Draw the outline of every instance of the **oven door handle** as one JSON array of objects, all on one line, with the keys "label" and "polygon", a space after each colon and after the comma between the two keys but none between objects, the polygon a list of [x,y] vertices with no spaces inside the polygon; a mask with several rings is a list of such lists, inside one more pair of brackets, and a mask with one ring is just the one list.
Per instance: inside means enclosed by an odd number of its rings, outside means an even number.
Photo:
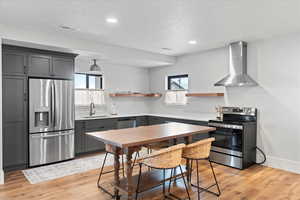
[{"label": "oven door handle", "polygon": [[225,132],[213,131],[215,132],[210,132],[210,135],[215,135],[230,136],[234,136],[238,134],[230,132]]}]

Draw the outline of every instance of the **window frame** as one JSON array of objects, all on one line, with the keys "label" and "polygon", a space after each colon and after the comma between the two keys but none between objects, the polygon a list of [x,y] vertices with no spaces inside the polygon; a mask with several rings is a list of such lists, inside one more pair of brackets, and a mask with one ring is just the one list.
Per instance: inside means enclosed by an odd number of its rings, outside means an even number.
[{"label": "window frame", "polygon": [[93,88],[89,88],[89,77],[92,76],[97,77],[101,77],[100,82],[100,90],[103,90],[103,75],[96,75],[84,73],[78,72],[76,72],[74,76],[74,87],[75,85],[75,78],[76,74],[85,75],[86,77],[85,84],[85,88],[74,88],[77,89],[95,89]]},{"label": "window frame", "polygon": [[176,78],[188,78],[188,88],[189,86],[189,78],[188,74],[182,74],[180,75],[173,75],[167,76],[167,90],[174,91],[180,91],[187,90],[190,88],[184,89],[176,89],[178,90],[171,89],[171,79]]}]

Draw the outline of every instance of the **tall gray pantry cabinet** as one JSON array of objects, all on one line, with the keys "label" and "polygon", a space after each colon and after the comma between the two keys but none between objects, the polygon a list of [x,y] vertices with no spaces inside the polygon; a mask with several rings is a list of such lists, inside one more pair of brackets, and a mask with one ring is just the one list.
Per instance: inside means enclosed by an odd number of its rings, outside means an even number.
[{"label": "tall gray pantry cabinet", "polygon": [[31,77],[47,78],[62,79],[73,79],[74,69],[74,59],[76,55],[72,54],[49,51],[6,45],[2,45],[2,74],[3,72],[2,82],[3,98],[2,96],[3,106],[3,166],[5,171],[9,171],[19,169],[23,169],[28,167],[28,78]]}]

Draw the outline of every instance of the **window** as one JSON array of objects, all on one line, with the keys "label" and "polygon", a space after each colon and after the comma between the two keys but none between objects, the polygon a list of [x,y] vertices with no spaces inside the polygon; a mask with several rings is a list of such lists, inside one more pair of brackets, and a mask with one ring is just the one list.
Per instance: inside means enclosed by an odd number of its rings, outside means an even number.
[{"label": "window", "polygon": [[188,82],[189,84],[188,75],[186,74],[182,75],[170,76],[167,77],[167,88],[168,90],[165,95],[165,103],[168,105],[186,105],[187,103],[187,99],[186,95],[188,88]]},{"label": "window", "polygon": [[188,75],[186,74],[182,75],[170,76],[168,76],[168,90],[188,90]]},{"label": "window", "polygon": [[75,85],[75,89],[103,89],[103,79],[102,75],[93,75],[81,73],[75,73],[75,81],[74,79]]}]

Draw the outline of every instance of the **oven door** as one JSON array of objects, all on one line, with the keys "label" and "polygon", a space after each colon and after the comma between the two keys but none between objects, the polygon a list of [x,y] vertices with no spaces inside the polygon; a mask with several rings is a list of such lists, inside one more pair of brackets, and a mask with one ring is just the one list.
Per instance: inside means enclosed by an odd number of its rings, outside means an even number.
[{"label": "oven door", "polygon": [[226,149],[230,151],[241,152],[242,152],[242,130],[226,128],[219,128],[219,127],[215,130],[217,131],[210,132],[210,137],[214,137],[215,139],[215,140],[212,144],[213,147],[217,147],[219,149]]}]

